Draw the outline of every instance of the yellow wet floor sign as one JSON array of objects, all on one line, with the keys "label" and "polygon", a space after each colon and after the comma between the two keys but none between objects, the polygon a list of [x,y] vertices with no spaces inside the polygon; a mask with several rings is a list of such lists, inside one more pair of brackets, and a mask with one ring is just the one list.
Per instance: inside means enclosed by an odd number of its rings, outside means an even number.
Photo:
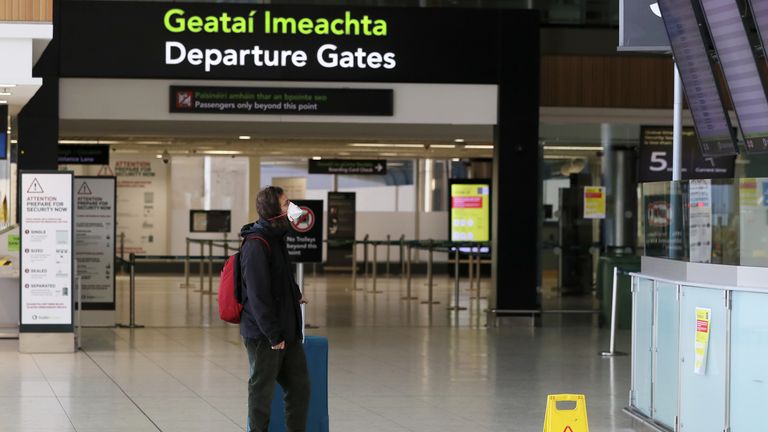
[{"label": "yellow wet floor sign", "polygon": [[[544,427],[542,432],[589,432],[586,405],[586,400],[584,395],[561,394],[559,395],[549,395],[548,397]],[[565,404],[570,404],[566,409]]]}]

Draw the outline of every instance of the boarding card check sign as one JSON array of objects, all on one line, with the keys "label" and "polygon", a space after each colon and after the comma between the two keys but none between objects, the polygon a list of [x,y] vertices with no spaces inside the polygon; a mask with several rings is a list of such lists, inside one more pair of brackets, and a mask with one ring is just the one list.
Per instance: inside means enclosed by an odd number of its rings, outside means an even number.
[{"label": "boarding card check sign", "polygon": [[73,314],[73,177],[72,173],[32,172],[22,172],[20,184],[21,200],[21,320],[22,332],[26,326],[52,325],[57,326],[71,326]]},{"label": "boarding card check sign", "polygon": [[99,309],[113,310],[115,299],[114,259],[115,253],[115,211],[116,177],[111,177],[75,177],[76,213],[75,235],[76,243],[77,273],[81,279],[82,297],[85,309],[98,304]]}]

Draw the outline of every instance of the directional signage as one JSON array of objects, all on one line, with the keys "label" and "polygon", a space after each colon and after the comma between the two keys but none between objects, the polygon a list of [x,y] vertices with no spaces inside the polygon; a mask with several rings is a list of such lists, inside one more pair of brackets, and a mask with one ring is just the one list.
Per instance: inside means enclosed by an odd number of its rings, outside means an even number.
[{"label": "directional signage", "polygon": [[323,200],[293,200],[292,202],[301,208],[304,212],[303,217],[296,223],[292,225],[292,229],[286,237],[286,242],[289,255],[292,262],[322,262],[323,236]]},{"label": "directional signage", "polygon": [[67,332],[72,330],[73,318],[73,222],[74,215],[73,202],[73,174],[68,172],[22,172],[20,182],[21,200],[21,274],[20,278],[21,304],[21,331]]},{"label": "directional signage", "polygon": [[[642,126],[639,151],[639,182],[651,182],[672,181],[673,128],[666,126]],[[715,158],[703,156],[697,144],[696,136],[694,128],[683,128],[683,157],[682,176],[684,180],[693,179],[732,178],[734,174],[736,156],[730,156]]]},{"label": "directional signage", "polygon": [[325,159],[319,160],[309,160],[309,174],[335,174],[358,175],[382,175],[386,174],[387,164],[387,160],[347,160]]},{"label": "directional signage", "polygon": [[110,150],[109,145],[59,145],[58,150],[58,163],[62,165],[109,165],[109,156]]},{"label": "directional signage", "polygon": [[393,89],[295,88],[283,88],[171,86],[170,91],[170,113],[248,114],[315,115],[380,116],[393,116]]},{"label": "directional signage", "polygon": [[75,177],[76,200],[75,215],[75,234],[77,266],[77,273],[81,281],[83,309],[92,310],[115,310],[115,271],[114,267],[116,224],[116,177]]}]

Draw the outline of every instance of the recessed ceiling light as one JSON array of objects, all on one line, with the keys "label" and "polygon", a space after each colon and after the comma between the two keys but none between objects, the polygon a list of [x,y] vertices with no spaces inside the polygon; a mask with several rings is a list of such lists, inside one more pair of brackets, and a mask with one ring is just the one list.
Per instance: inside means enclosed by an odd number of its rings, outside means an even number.
[{"label": "recessed ceiling light", "polygon": [[313,158],[312,156],[312,160],[322,160],[322,157],[318,156],[314,156]]},{"label": "recessed ceiling light", "polygon": [[248,140],[252,138],[250,137],[252,136],[243,135],[239,136],[239,139],[242,140]]},{"label": "recessed ceiling light", "polygon": [[492,145],[468,145],[467,144],[466,149],[492,149],[495,147]]},{"label": "recessed ceiling light", "polygon": [[163,155],[161,154],[157,154],[156,157],[158,159],[162,159],[163,157]]},{"label": "recessed ceiling light", "polygon": [[207,151],[201,152],[208,155],[238,155],[243,153],[241,151],[229,150],[209,150]]},{"label": "recessed ceiling light", "polygon": [[455,162],[460,162],[460,158],[453,158],[452,161]]},{"label": "recessed ceiling light", "polygon": [[453,141],[456,143],[464,143],[465,141],[465,140],[461,138],[458,138]]}]

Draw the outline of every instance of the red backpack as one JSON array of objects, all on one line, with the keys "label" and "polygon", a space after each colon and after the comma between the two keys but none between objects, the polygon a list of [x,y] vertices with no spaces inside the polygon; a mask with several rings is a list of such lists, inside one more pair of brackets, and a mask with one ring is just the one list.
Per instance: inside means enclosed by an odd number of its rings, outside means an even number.
[{"label": "red backpack", "polygon": [[[238,252],[228,258],[221,272],[218,294],[219,312],[220,319],[226,322],[234,324],[240,323],[240,318],[243,308],[242,301],[243,297],[243,285],[240,261],[240,252]],[[268,242],[261,236],[256,235],[245,238],[241,244],[241,249],[246,240],[258,239],[262,241],[271,255],[271,248]]]}]

